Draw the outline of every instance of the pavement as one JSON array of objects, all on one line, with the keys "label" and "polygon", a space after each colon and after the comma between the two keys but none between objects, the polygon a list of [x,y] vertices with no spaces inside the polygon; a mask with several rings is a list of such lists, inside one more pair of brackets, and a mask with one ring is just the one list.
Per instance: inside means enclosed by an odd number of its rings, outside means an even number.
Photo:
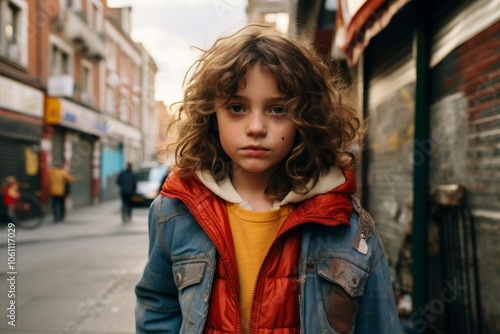
[{"label": "pavement", "polygon": [[[96,334],[135,334],[135,319],[134,315],[135,299],[134,288],[144,268],[147,258],[147,224],[148,208],[134,208],[131,222],[122,223],[120,210],[121,204],[119,200],[111,200],[99,204],[68,210],[65,221],[54,225],[52,215],[45,215],[43,224],[34,230],[17,228],[10,242],[14,249],[15,273],[7,272],[7,245],[7,228],[0,228],[0,301],[2,305],[15,304],[14,311],[1,307],[0,314],[0,333],[11,334],[61,334],[65,333]],[[6,314],[13,315],[15,323],[8,323],[13,320]]]},{"label": "pavement", "polygon": [[[65,221],[54,225],[51,214],[44,216],[44,223],[38,228],[32,230],[17,228],[16,230],[15,241],[17,245],[27,243],[75,238],[134,233],[148,233],[147,220],[147,214],[148,208],[134,208],[131,221],[127,223],[122,223],[120,211],[121,203],[119,199],[108,201],[98,204],[67,210]],[[0,247],[7,246],[7,228],[0,228]]]}]

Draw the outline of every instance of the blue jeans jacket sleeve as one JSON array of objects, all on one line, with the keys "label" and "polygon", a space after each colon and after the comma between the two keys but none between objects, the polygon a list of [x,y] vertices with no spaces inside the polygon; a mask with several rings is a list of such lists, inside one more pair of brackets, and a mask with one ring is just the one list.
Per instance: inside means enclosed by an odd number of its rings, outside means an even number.
[{"label": "blue jeans jacket sleeve", "polygon": [[385,253],[382,253],[379,263],[366,282],[365,287],[364,294],[360,301],[358,312],[356,320],[355,333],[382,333],[393,334],[400,333],[399,320],[394,300],[392,285],[386,260]]},{"label": "blue jeans jacket sleeve", "polygon": [[172,278],[172,264],[168,256],[161,247],[158,236],[157,211],[154,202],[149,210],[149,234],[150,240],[148,261],[141,277],[135,288],[137,299],[135,310],[136,324],[136,333],[179,333],[181,325],[182,319],[180,307],[178,300],[178,290]]}]

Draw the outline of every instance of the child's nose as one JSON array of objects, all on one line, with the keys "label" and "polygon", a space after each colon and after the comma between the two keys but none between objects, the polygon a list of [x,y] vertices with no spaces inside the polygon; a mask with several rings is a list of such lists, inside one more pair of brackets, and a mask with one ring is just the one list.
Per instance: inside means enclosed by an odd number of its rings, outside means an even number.
[{"label": "child's nose", "polygon": [[253,136],[262,136],[266,135],[267,131],[267,127],[266,123],[265,116],[260,113],[251,113],[249,120],[249,122],[247,128],[247,134]]}]

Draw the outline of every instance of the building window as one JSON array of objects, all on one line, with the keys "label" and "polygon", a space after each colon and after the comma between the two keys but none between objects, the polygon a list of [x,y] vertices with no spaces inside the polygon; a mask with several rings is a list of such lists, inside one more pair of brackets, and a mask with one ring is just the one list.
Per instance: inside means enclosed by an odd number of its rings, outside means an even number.
[{"label": "building window", "polygon": [[97,31],[99,19],[99,11],[96,5],[94,4],[91,5],[92,11],[92,19],[93,29],[94,27]]},{"label": "building window", "polygon": [[138,99],[134,97],[132,115],[132,124],[137,127],[140,126],[140,117],[139,117],[141,113],[140,112],[140,103]]},{"label": "building window", "polygon": [[106,88],[106,111],[110,114],[115,115],[115,90],[111,85],[107,85]]},{"label": "building window", "polygon": [[93,106],[95,102],[93,95],[93,72],[91,64],[82,64],[81,83],[81,101],[86,104]]},{"label": "building window", "polygon": [[23,41],[21,32],[22,28],[22,19],[23,9],[11,1],[3,2],[0,1],[0,20],[2,29],[0,38],[2,54],[8,58],[17,62],[21,62],[23,48],[22,41]]},{"label": "building window", "polygon": [[97,0],[92,0],[87,2],[87,12],[88,23],[90,27],[98,31],[102,31],[102,4]]},{"label": "building window", "polygon": [[116,56],[117,52],[116,53],[117,45],[111,39],[107,39],[106,44],[106,61],[107,69],[113,72],[117,72],[117,68],[116,64],[117,60]]},{"label": "building window", "polygon": [[56,45],[52,45],[51,52],[51,56],[50,75],[65,75],[70,74],[70,55]]},{"label": "building window", "polygon": [[82,66],[82,91],[84,92],[88,92],[90,91],[89,87],[90,81],[90,70],[88,67],[84,66]]},{"label": "building window", "polygon": [[66,10],[68,7],[68,0],[59,0],[59,16],[61,19],[64,18],[64,13],[65,15]]},{"label": "building window", "polygon": [[275,25],[278,30],[284,32],[284,33],[288,32],[289,28],[289,14],[287,13],[268,13],[264,14],[264,21],[267,23]]},{"label": "building window", "polygon": [[141,82],[141,68],[138,64],[137,66],[134,66],[134,79],[133,77],[134,89],[135,89],[139,88],[140,90]]},{"label": "building window", "polygon": [[119,118],[124,121],[129,121],[129,106],[128,95],[123,93],[120,94],[119,113]]},{"label": "building window", "polygon": [[123,81],[128,82],[128,59],[126,55],[122,53],[121,59],[120,74],[121,77]]},{"label": "building window", "polygon": [[11,44],[17,44],[17,36],[19,32],[19,23],[20,9],[12,3],[9,3],[8,6],[4,31],[7,41]]},{"label": "building window", "polygon": [[28,65],[28,0],[0,0],[0,55],[10,60],[25,66]]},{"label": "building window", "polygon": [[66,0],[67,8],[71,8],[76,11],[81,11],[82,9],[82,5],[81,0]]},{"label": "building window", "polygon": [[97,31],[101,31],[101,12],[97,6],[93,4],[92,5],[92,14],[94,15],[94,19],[91,21],[94,22],[94,27]]}]

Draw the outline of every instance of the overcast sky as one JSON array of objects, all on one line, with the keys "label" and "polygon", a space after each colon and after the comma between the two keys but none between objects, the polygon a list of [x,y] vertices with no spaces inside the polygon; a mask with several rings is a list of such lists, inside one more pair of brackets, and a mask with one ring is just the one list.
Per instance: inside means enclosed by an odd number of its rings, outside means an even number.
[{"label": "overcast sky", "polygon": [[108,6],[113,7],[132,6],[132,37],[134,41],[142,43],[154,59],[158,67],[158,71],[156,79],[156,99],[162,100],[168,104],[182,99],[182,83],[185,73],[200,54],[189,48],[193,46],[208,48],[218,36],[235,30],[246,23],[246,12],[247,0],[107,0]]}]

